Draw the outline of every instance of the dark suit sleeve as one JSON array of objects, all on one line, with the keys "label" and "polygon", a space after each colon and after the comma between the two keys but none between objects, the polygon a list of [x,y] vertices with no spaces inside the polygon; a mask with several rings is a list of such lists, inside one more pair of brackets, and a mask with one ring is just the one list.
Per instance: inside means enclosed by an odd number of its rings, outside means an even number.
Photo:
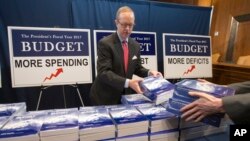
[{"label": "dark suit sleeve", "polygon": [[236,95],[234,96],[223,97],[222,99],[223,103],[223,106],[226,112],[233,121],[237,124],[250,124],[250,81],[246,81],[248,82],[237,83],[229,85],[229,87],[231,87],[235,89],[236,91]]},{"label": "dark suit sleeve", "polygon": [[122,74],[122,69],[119,69],[120,63],[119,63],[115,61],[119,61],[114,55],[115,50],[111,50],[113,49],[109,46],[113,46],[111,45],[107,45],[110,43],[106,42],[99,42],[98,47],[98,55],[97,68],[99,77],[102,82],[120,91],[122,91],[123,90],[126,79],[127,78],[122,77],[121,72]]}]

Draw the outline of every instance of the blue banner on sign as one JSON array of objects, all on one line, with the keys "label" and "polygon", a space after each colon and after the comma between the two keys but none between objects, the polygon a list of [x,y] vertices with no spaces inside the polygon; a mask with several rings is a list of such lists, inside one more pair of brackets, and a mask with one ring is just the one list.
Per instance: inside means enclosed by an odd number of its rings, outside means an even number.
[{"label": "blue banner on sign", "polygon": [[150,34],[136,33],[132,33],[131,36],[131,38],[133,38],[138,42],[139,42],[141,50],[141,55],[156,55],[155,52],[156,49],[155,44],[155,36],[154,34]]},{"label": "blue banner on sign", "polygon": [[[132,33],[130,37],[136,40],[140,45],[141,51],[141,55],[156,55],[155,51],[156,49],[155,44],[156,46],[155,41],[155,36],[154,34],[144,33]],[[107,32],[103,31],[105,32],[97,32],[96,36],[97,42],[102,39],[102,38],[111,34],[113,33],[111,32]]]},{"label": "blue banner on sign", "polygon": [[211,49],[210,44],[210,39],[209,37],[195,36],[182,36],[170,35],[166,35],[164,39],[165,39],[165,55],[168,56],[210,56]]},{"label": "blue banner on sign", "polygon": [[89,56],[89,51],[88,47],[89,45],[89,41],[88,32],[70,31],[57,31],[35,30],[19,30],[14,29],[12,30],[13,46],[13,53],[14,57],[24,57],[45,56]]}]

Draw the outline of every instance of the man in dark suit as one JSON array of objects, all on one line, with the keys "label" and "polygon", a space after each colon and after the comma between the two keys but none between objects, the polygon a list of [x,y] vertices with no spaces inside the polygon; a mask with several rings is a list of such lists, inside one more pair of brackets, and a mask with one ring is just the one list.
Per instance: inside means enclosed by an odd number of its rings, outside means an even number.
[{"label": "man in dark suit", "polygon": [[135,24],[135,18],[134,13],[131,8],[125,6],[118,9],[116,16],[115,23],[117,28],[117,32],[105,37],[98,42],[98,48],[97,53],[98,57],[97,64],[97,70],[98,74],[91,88],[90,93],[90,97],[93,105],[108,105],[119,104],[121,99],[121,95],[134,93],[134,91],[137,93],[142,93],[142,92],[139,86],[140,79],[132,79],[133,73],[141,77],[145,77],[149,75],[157,76],[162,74],[157,71],[148,70],[141,65],[140,51],[140,47],[138,43],[133,39],[129,37]]},{"label": "man in dark suit", "polygon": [[199,99],[183,107],[181,110],[183,112],[182,117],[182,118],[186,119],[186,121],[192,120],[199,121],[206,116],[209,115],[216,113],[226,113],[235,124],[250,124],[250,81],[245,81],[247,82],[234,83],[227,86],[233,88],[236,90],[236,91],[234,96],[229,96],[221,98],[217,98],[208,94],[199,92],[190,92],[190,95],[200,97]]}]

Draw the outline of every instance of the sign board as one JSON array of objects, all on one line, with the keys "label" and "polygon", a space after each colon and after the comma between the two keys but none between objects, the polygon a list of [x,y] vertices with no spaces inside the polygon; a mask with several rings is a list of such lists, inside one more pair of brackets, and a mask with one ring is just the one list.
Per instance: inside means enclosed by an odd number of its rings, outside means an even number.
[{"label": "sign board", "polygon": [[21,87],[38,86],[55,85],[92,83],[92,74],[90,44],[90,30],[86,29],[51,28],[22,27],[9,26],[8,28],[9,48],[11,69],[12,81],[12,87]]},{"label": "sign board", "polygon": [[179,34],[168,34],[164,33],[163,36],[163,50],[164,74],[164,78],[193,78],[212,77],[212,70],[211,49],[211,45],[210,36],[191,35]]},{"label": "sign board", "polygon": [[[144,67],[148,69],[154,70],[158,70],[157,61],[157,48],[156,37],[156,33],[154,32],[145,32],[133,31],[130,37],[134,39],[140,44],[141,54],[141,62]],[[97,74],[97,47],[98,41],[104,37],[109,35],[115,32],[114,30],[94,30],[94,44],[95,60],[96,76]]]}]

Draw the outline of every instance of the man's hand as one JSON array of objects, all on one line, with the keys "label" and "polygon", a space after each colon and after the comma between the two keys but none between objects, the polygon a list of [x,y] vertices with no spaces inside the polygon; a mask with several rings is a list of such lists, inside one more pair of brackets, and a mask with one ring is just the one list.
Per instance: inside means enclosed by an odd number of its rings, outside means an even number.
[{"label": "man's hand", "polygon": [[151,75],[155,77],[162,76],[161,72],[156,71],[152,70],[150,70],[149,73],[149,75]]},{"label": "man's hand", "polygon": [[129,87],[131,88],[135,91],[137,92],[135,93],[143,93],[141,89],[140,90],[139,82],[143,80],[141,79],[132,79],[130,80],[129,81]]},{"label": "man's hand", "polygon": [[187,121],[193,120],[197,122],[202,120],[205,116],[210,115],[216,113],[223,113],[224,111],[222,103],[222,99],[214,97],[214,96],[205,93],[199,92],[189,92],[190,95],[200,97],[197,100],[181,108],[181,112],[183,113],[181,117],[185,119]]}]

